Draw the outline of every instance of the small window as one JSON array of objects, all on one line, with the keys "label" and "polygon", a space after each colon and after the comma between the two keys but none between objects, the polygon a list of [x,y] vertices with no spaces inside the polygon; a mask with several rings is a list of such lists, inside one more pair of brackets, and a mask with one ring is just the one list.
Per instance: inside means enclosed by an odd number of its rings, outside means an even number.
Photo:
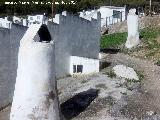
[{"label": "small window", "polygon": [[73,65],[73,73],[76,73],[76,65]]},{"label": "small window", "polygon": [[77,65],[77,73],[82,73],[83,69],[83,65]]},{"label": "small window", "polygon": [[121,12],[119,11],[113,10],[113,18],[121,18]]},{"label": "small window", "polygon": [[73,65],[73,73],[82,73],[83,71],[83,65]]},{"label": "small window", "polygon": [[30,20],[33,20],[33,17],[30,17]]}]

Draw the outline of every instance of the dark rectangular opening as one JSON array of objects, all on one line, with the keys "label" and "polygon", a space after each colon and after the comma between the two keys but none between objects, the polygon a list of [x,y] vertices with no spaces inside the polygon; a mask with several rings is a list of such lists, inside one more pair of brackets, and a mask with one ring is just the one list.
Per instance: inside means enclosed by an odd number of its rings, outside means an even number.
[{"label": "dark rectangular opening", "polygon": [[73,73],[76,73],[77,69],[76,71],[76,65],[73,65]]},{"label": "dark rectangular opening", "polygon": [[82,73],[83,71],[83,65],[77,65],[77,73]]}]

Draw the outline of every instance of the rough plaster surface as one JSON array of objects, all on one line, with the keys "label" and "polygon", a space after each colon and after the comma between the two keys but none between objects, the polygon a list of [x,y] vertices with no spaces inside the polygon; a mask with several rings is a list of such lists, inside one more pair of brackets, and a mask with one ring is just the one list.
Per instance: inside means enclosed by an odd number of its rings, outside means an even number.
[{"label": "rough plaster surface", "polygon": [[140,42],[139,35],[138,20],[138,15],[135,14],[136,10],[137,9],[131,9],[129,12],[127,19],[128,33],[127,41],[126,41],[125,45],[127,48],[131,48],[137,46]]},{"label": "rough plaster surface", "polygon": [[14,95],[13,100],[10,117],[10,120],[29,120],[33,119],[54,120],[60,120],[59,115],[58,105],[58,101],[56,87],[54,64],[54,43],[52,43],[34,42],[33,37],[34,37],[41,26],[42,25],[31,25],[30,27],[25,34],[21,41],[21,44],[19,49],[18,62],[17,76],[16,81]]},{"label": "rough plaster surface", "polygon": [[123,65],[115,65],[117,66],[113,67],[113,69],[116,75],[120,77],[123,77],[128,79],[132,79],[139,80],[139,79],[136,72],[135,73],[134,69]]}]

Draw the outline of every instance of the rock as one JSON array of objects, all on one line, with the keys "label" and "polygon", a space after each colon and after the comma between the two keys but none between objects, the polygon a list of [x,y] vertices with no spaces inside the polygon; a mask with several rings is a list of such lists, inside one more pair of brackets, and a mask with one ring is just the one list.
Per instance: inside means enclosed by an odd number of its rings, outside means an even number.
[{"label": "rock", "polygon": [[121,77],[129,79],[139,80],[137,73],[133,70],[135,69],[122,65],[115,65],[117,66],[113,67],[113,70],[118,77]]},{"label": "rock", "polygon": [[154,112],[153,111],[149,111],[145,113],[150,116],[154,115]]}]

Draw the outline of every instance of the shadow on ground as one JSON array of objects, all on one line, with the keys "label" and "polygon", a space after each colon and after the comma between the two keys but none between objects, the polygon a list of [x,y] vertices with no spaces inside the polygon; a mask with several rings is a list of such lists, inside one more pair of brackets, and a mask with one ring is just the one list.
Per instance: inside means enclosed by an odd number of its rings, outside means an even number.
[{"label": "shadow on ground", "polygon": [[111,54],[117,54],[120,50],[121,49],[109,48],[103,48],[105,49],[100,49],[100,52]]},{"label": "shadow on ground", "polygon": [[112,64],[110,62],[104,61],[100,61],[100,65],[99,69],[101,70],[110,66]]},{"label": "shadow on ground", "polygon": [[95,89],[89,89],[89,90],[82,92],[76,95],[70,99],[60,105],[61,111],[64,117],[68,120],[73,118],[77,116],[82,112],[85,111],[85,110],[96,97],[98,97],[98,94],[99,90]]}]

